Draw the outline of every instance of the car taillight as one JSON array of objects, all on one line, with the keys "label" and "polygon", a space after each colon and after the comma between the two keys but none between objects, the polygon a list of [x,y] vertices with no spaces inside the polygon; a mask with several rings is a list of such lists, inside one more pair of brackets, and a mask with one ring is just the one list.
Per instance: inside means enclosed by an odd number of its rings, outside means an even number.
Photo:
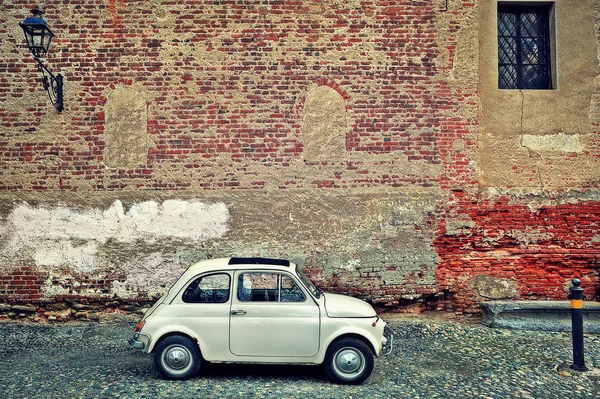
[{"label": "car taillight", "polygon": [[135,330],[135,334],[136,333],[140,332],[144,325],[145,325],[145,321],[140,321],[137,326]]},{"label": "car taillight", "polygon": [[377,322],[381,319],[377,316],[377,319],[372,323],[372,327],[376,327],[377,326]]}]

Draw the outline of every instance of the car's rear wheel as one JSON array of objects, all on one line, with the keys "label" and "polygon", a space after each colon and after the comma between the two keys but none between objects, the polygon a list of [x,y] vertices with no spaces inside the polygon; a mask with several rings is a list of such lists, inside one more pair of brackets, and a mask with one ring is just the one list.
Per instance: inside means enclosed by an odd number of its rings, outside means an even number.
[{"label": "car's rear wheel", "polygon": [[369,346],[360,340],[355,338],[343,338],[334,342],[328,349],[325,359],[324,365],[326,373],[332,382],[344,384],[359,384],[366,380],[370,375],[374,366],[374,361],[373,354]]},{"label": "car's rear wheel", "polygon": [[158,343],[155,349],[154,360],[156,369],[166,378],[181,380],[189,379],[197,374],[201,365],[201,354],[198,345],[188,337],[180,335],[173,335],[165,338]]}]

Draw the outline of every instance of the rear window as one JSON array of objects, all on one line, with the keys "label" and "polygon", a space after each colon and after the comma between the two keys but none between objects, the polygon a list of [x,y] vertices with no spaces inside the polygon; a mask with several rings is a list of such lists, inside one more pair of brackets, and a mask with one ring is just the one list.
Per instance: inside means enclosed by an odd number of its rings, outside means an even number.
[{"label": "rear window", "polygon": [[224,303],[229,300],[230,292],[230,286],[231,280],[229,275],[225,273],[198,277],[197,279],[193,280],[185,290],[182,299],[185,303]]}]

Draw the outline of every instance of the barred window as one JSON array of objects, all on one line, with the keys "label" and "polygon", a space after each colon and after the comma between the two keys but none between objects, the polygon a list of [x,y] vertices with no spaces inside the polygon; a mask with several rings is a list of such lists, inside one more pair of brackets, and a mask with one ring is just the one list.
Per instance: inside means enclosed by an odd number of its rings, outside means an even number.
[{"label": "barred window", "polygon": [[532,5],[518,5],[498,4],[498,88],[503,89],[552,89],[550,41],[550,22],[551,4],[538,4]]}]

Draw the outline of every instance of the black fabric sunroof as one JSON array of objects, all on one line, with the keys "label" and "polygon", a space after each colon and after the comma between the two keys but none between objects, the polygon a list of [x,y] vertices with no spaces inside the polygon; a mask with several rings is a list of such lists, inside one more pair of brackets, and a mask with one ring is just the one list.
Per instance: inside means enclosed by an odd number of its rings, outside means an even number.
[{"label": "black fabric sunroof", "polygon": [[271,265],[282,266],[290,266],[290,260],[256,257],[233,257],[229,260],[228,265],[258,264]]}]

